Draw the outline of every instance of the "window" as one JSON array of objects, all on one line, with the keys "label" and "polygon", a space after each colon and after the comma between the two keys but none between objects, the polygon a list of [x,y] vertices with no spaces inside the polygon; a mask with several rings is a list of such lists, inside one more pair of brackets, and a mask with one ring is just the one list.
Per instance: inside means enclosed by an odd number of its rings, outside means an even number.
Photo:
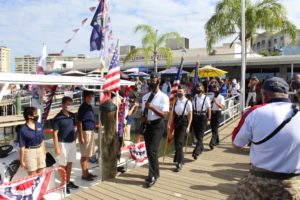
[{"label": "window", "polygon": [[277,39],[275,37],[274,41],[274,45],[278,44],[277,43]]},{"label": "window", "polygon": [[272,43],[271,40],[268,41],[268,45],[270,48]]}]

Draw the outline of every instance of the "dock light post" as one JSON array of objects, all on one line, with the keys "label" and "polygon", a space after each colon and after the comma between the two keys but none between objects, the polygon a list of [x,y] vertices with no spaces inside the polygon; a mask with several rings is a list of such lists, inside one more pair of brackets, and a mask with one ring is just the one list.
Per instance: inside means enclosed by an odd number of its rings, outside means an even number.
[{"label": "dock light post", "polygon": [[243,115],[245,108],[245,88],[246,82],[245,84],[246,68],[246,50],[245,29],[246,29],[245,24],[245,0],[241,0],[241,38],[241,65],[241,83],[240,81],[241,87],[240,106],[241,112]]}]

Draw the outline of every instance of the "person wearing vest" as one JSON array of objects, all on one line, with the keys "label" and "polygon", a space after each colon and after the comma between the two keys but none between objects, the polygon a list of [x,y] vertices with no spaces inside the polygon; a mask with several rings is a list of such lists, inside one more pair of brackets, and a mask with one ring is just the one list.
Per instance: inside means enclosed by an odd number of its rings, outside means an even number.
[{"label": "person wearing vest", "polygon": [[221,117],[221,113],[225,106],[225,99],[220,93],[219,86],[216,86],[213,88],[214,96],[211,101],[212,107],[211,126],[212,136],[211,140],[209,144],[211,150],[213,150],[215,146],[219,144],[219,139],[218,130],[220,122]]},{"label": "person wearing vest", "polygon": [[210,124],[211,116],[211,105],[209,97],[207,97],[204,93],[204,88],[202,84],[198,84],[196,85],[195,96],[192,103],[193,107],[193,119],[192,123],[195,136],[197,140],[197,143],[195,148],[193,151],[192,155],[195,160],[197,160],[197,157],[201,154],[204,149],[203,144],[203,139],[204,133],[206,129],[206,126]]},{"label": "person wearing vest", "polygon": [[185,135],[189,134],[192,120],[192,103],[184,96],[185,94],[185,90],[180,86],[179,85],[177,95],[177,99],[175,103],[173,108],[174,116],[174,140],[175,150],[174,161],[176,164],[176,171],[178,172],[182,169],[183,159],[184,159],[183,148],[184,143]]},{"label": "person wearing vest", "polygon": [[166,119],[168,115],[169,109],[169,99],[167,95],[162,92],[159,88],[160,80],[160,73],[152,73],[150,77],[149,88],[151,92],[144,95],[142,99],[142,111],[143,115],[141,121],[144,127],[143,131],[148,159],[149,167],[148,177],[146,179],[146,187],[152,187],[160,176],[159,172],[158,150],[162,136],[164,132],[165,128],[165,124],[164,119]]},{"label": "person wearing vest", "polygon": [[299,124],[300,120],[299,105],[292,104],[288,96],[289,87],[285,80],[278,77],[274,77],[264,81],[262,88],[263,105],[257,105],[253,107],[244,114],[238,125],[233,131],[232,136],[233,146],[237,148],[241,148],[251,143],[250,154],[250,160],[251,164],[249,174],[243,178],[237,185],[236,190],[230,199],[250,199],[255,199],[259,200],[264,199],[279,199],[300,200],[300,145]]}]

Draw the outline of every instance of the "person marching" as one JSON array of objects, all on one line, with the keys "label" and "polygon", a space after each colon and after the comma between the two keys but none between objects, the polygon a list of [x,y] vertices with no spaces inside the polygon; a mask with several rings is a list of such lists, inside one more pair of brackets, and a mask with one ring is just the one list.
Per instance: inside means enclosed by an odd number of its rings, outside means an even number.
[{"label": "person marching", "polygon": [[176,162],[176,171],[179,172],[182,168],[183,160],[184,158],[183,147],[185,136],[189,134],[192,120],[192,104],[185,96],[185,91],[179,84],[177,95],[177,99],[175,103],[173,108],[174,116],[174,141],[175,149],[174,162]]},{"label": "person marching", "polygon": [[213,88],[214,96],[211,103],[212,103],[212,108],[211,125],[212,137],[210,142],[209,145],[211,150],[215,148],[213,147],[219,144],[219,139],[218,130],[220,122],[221,117],[221,113],[223,109],[225,106],[225,99],[220,93],[219,88],[220,90],[219,86],[216,86]]},{"label": "person marching", "polygon": [[149,165],[149,171],[148,176],[146,179],[146,186],[149,187],[153,186],[159,177],[159,169],[158,154],[158,150],[163,133],[165,129],[164,119],[167,118],[169,110],[169,99],[167,95],[162,92],[159,88],[160,80],[160,75],[157,73],[152,73],[150,77],[149,88],[152,92],[144,95],[142,99],[142,110],[145,115],[141,118],[141,122],[146,125],[144,132],[144,136],[147,153]]},{"label": "person marching", "polygon": [[91,105],[93,100],[94,94],[92,91],[83,91],[83,98],[84,102],[80,105],[78,112],[77,123],[77,128],[79,135],[78,134],[79,139],[81,155],[82,177],[83,180],[89,181],[93,181],[96,176],[97,178],[97,176],[90,173],[89,174],[88,165],[88,159],[93,155],[94,151],[94,136],[95,118],[92,106]]},{"label": "person marching", "polygon": [[21,126],[18,136],[18,140],[20,149],[20,166],[28,171],[28,175],[32,175],[43,172],[46,165],[45,158],[46,160],[46,151],[44,141],[44,135],[43,130],[41,124],[37,122],[39,118],[39,115],[37,115],[37,109],[34,107],[26,107],[24,110],[23,115],[26,122],[25,124]]},{"label": "person marching", "polygon": [[[76,189],[79,187],[70,181],[70,177],[72,168],[72,164],[76,159],[76,146],[75,142],[76,138],[75,135],[76,119],[75,114],[71,112],[72,105],[73,101],[71,97],[66,96],[62,98],[62,110],[55,116],[53,124],[53,131],[54,129],[53,138],[55,152],[58,157],[58,160],[60,167],[64,168],[66,172],[66,177],[67,185],[66,190],[69,195],[71,189]],[[64,181],[64,174],[60,174],[62,183]]]},{"label": "person marching", "polygon": [[203,139],[204,133],[206,129],[206,126],[210,124],[211,114],[211,103],[209,97],[207,97],[204,93],[204,88],[202,84],[198,83],[196,86],[195,95],[193,102],[193,121],[192,123],[195,136],[197,140],[197,143],[192,155],[195,160],[197,160],[197,157],[201,154],[204,149],[203,144]]}]

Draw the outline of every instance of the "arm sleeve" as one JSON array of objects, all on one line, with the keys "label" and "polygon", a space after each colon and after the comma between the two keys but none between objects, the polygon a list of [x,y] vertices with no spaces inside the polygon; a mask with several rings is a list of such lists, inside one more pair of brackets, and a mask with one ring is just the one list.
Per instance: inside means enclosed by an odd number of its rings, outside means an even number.
[{"label": "arm sleeve", "polygon": [[58,130],[59,128],[59,123],[58,125],[59,122],[57,118],[54,118],[52,126],[53,128],[53,130]]},{"label": "arm sleeve", "polygon": [[222,96],[220,104],[221,103],[224,107],[225,105],[225,99],[222,95],[221,98]]},{"label": "arm sleeve", "polygon": [[162,111],[165,112],[169,112],[169,100],[168,96],[165,96],[163,100],[163,106]]},{"label": "arm sleeve", "polygon": [[25,141],[23,129],[21,127],[19,134],[18,135],[19,147],[21,148],[25,146]]},{"label": "arm sleeve", "polygon": [[205,102],[206,106],[206,108],[211,108],[211,102],[209,97],[207,97]]},{"label": "arm sleeve", "polygon": [[77,120],[78,121],[82,121],[83,116],[82,115],[82,107],[80,106],[78,111]]},{"label": "arm sleeve", "polygon": [[248,116],[238,132],[233,142],[234,145],[239,147],[243,147],[251,142],[252,136],[251,125],[252,117],[250,116]]},{"label": "arm sleeve", "polygon": [[192,106],[191,100],[190,102],[188,99],[187,107],[188,108],[186,108],[188,113],[193,111]]}]

